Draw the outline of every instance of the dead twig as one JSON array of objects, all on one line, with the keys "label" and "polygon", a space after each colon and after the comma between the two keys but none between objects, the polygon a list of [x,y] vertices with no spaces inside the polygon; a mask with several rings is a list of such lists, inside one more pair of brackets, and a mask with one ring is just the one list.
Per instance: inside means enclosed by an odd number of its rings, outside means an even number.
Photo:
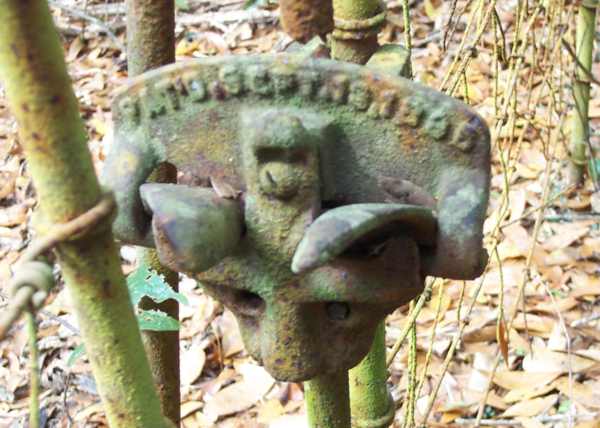
[{"label": "dead twig", "polygon": [[[49,233],[33,243],[18,261],[17,270],[21,267],[27,266],[38,257],[61,242],[78,237],[87,232],[109,216],[114,211],[116,204],[112,193],[107,193],[98,204],[80,216],[65,224],[55,225]],[[39,307],[45,298],[48,290],[41,290],[39,286],[47,282],[45,273],[40,271],[39,267],[31,267],[32,271],[15,276],[14,295],[9,301],[9,305],[0,319],[0,340],[2,340],[14,322],[21,316],[24,311],[30,311]]]},{"label": "dead twig", "polygon": [[76,18],[82,19],[87,21],[91,23],[107,34],[112,41],[116,48],[120,50],[121,52],[125,52],[125,47],[117,36],[110,27],[110,26],[98,18],[91,15],[82,10],[74,8],[53,0],[49,0],[49,4],[51,7],[59,9],[65,13]]}]

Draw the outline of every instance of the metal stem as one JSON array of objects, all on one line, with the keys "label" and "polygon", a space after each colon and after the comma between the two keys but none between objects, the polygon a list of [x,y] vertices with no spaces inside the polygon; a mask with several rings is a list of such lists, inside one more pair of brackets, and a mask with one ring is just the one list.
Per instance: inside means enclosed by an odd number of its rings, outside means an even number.
[{"label": "metal stem", "polygon": [[334,26],[331,43],[331,55],[333,59],[361,64],[365,64],[378,47],[377,36],[380,27],[384,20],[384,8],[380,0],[333,0]]},{"label": "metal stem", "polygon": [[386,361],[385,334],[385,323],[381,322],[377,328],[371,349],[365,358],[349,372],[350,397],[352,418],[352,426],[358,428],[385,428],[390,426],[393,421],[395,410],[393,401],[387,387],[386,381],[388,376]]},{"label": "metal stem", "polygon": [[286,33],[294,39],[301,42],[307,42],[317,35],[323,37],[333,30],[333,14],[331,0],[326,1],[318,0],[279,0],[282,27]]},{"label": "metal stem", "polygon": [[344,371],[332,374],[320,376],[304,383],[305,389],[305,400],[307,409],[309,428],[350,428],[351,424],[349,400],[349,394],[348,373]]},{"label": "metal stem", "polygon": [[[40,219],[39,230],[42,234],[54,224],[66,223],[96,205],[101,198],[101,190],[86,143],[86,133],[67,71],[62,47],[47,2],[43,0],[5,0],[0,8],[0,75],[5,87],[9,106],[19,125],[20,142],[24,150],[39,199]],[[60,243],[56,249],[63,277],[70,294],[97,385],[111,428],[120,427],[161,428],[165,426],[133,310],[130,303],[117,249],[108,222],[104,222],[87,235]]]},{"label": "metal stem", "polygon": [[[174,0],[127,0],[127,52],[129,76],[133,77],[151,69],[175,62],[175,9]],[[180,417],[180,382],[179,331],[160,332],[154,331],[143,331],[142,336],[153,377],[157,387],[164,415],[178,426]],[[164,277],[166,282],[176,291],[178,290],[178,274],[161,265],[155,250],[139,248],[137,260]],[[149,299],[143,299],[140,305],[143,309],[161,311],[178,320],[179,310],[177,302],[171,299],[159,304]],[[157,182],[176,182],[176,170],[163,164],[154,173],[151,179]]]},{"label": "metal stem", "polygon": [[129,76],[135,76],[154,68],[175,62],[175,35],[174,0],[126,0],[127,12],[127,55]]}]

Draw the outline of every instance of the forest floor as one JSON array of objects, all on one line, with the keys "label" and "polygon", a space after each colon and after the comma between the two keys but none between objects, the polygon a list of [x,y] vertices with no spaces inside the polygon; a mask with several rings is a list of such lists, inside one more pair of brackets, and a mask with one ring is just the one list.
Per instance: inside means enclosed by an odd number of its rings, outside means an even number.
[{"label": "forest floor", "polygon": [[[492,183],[485,242],[490,258],[485,275],[474,281],[430,280],[431,296],[417,317],[417,378],[425,381],[414,403],[417,422],[421,424],[431,399],[432,409],[423,427],[475,426],[478,410],[482,406],[482,426],[600,428],[600,232],[598,226],[600,204],[592,180],[576,190],[567,179],[570,110],[574,65],[572,55],[577,2],[552,0],[543,2],[509,0],[496,3],[497,19],[485,13],[492,2],[478,1],[450,1],[422,0],[411,2],[414,80],[463,99],[486,119],[492,131]],[[245,353],[233,315],[203,293],[193,280],[183,279],[180,287],[190,303],[181,307],[182,409],[183,427],[302,427],[306,425],[302,385],[276,382]],[[124,46],[124,3],[98,0],[57,0],[51,2],[89,138],[89,146],[99,171],[111,144],[111,96],[127,80]],[[68,365],[69,356],[81,341],[66,291],[60,286],[38,316],[41,355],[43,415],[48,426],[105,426],[105,419],[86,357]],[[278,24],[277,5],[260,4],[258,8],[245,9],[243,0],[189,0],[178,2],[177,51],[178,61],[209,55],[242,54],[279,51],[290,42]],[[17,137],[16,128],[0,87],[0,308],[6,305],[11,268],[32,239],[31,214],[36,205],[35,193]],[[0,345],[0,427],[23,427],[28,405],[28,353],[26,332],[22,321]],[[402,427],[407,405],[408,368],[411,356],[405,342],[391,365],[390,387],[398,405],[395,426]],[[404,42],[402,1],[388,1],[388,21],[380,36],[380,42]],[[390,349],[397,341],[411,316],[407,305],[387,317],[386,339]],[[600,101],[597,84],[593,84],[590,114],[592,128],[600,125]],[[126,273],[135,268],[135,251],[125,247],[122,252]],[[598,148],[599,136],[592,132],[592,148]],[[596,62],[592,74],[600,77],[600,68]]]}]

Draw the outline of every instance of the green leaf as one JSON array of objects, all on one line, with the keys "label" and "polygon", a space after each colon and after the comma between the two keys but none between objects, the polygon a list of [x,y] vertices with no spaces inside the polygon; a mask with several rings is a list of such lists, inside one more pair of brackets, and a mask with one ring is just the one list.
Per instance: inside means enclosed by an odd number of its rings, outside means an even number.
[{"label": "green leaf", "polygon": [[572,403],[569,399],[562,401],[559,405],[557,412],[561,414],[562,414],[568,413],[572,406]]},{"label": "green leaf", "polygon": [[177,9],[186,11],[190,9],[189,1],[187,0],[175,0],[175,5]]},{"label": "green leaf", "polygon": [[181,294],[174,291],[165,280],[163,276],[158,274],[153,270],[149,270],[147,265],[143,264],[127,277],[127,283],[132,303],[135,307],[143,297],[147,297],[158,303],[164,302],[165,300],[172,299],[177,300],[179,303],[187,305],[188,301],[186,297]]},{"label": "green leaf", "polygon": [[85,348],[83,343],[79,345],[71,352],[67,361],[67,365],[68,367],[72,367],[77,360],[84,355],[85,355]]},{"label": "green leaf", "polygon": [[246,0],[244,4],[244,9],[257,8],[263,8],[267,7],[270,3],[276,3],[275,1],[263,0]]},{"label": "green leaf", "polygon": [[596,158],[590,158],[588,162],[588,172],[590,177],[595,185],[598,186],[600,183],[600,159]]},{"label": "green leaf", "polygon": [[180,323],[176,320],[163,312],[156,310],[140,310],[137,315],[139,326],[141,330],[162,331],[178,331],[180,327]]}]

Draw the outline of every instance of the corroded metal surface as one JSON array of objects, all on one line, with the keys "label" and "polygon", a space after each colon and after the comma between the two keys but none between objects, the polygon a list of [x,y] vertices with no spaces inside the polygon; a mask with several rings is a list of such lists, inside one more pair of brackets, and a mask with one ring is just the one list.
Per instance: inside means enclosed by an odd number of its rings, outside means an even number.
[{"label": "corroded metal surface", "polygon": [[[151,246],[156,240],[162,253],[180,254],[176,268],[197,277],[208,291],[235,312],[248,350],[278,379],[299,381],[353,367],[368,352],[376,326],[386,314],[415,297],[421,291],[424,274],[467,279],[478,275],[483,267],[482,226],[487,204],[489,175],[489,134],[485,123],[464,104],[404,79],[362,67],[330,61],[281,55],[269,56],[213,58],[165,67],[136,79],[114,99],[116,146],[108,160],[104,178],[115,191],[120,210],[114,228],[123,241]],[[151,225],[154,212],[166,209],[138,191],[155,165],[167,161],[178,168],[181,184],[200,187],[212,198],[211,182],[241,195],[227,203],[239,205],[244,228],[238,246],[227,246],[224,240],[235,239],[216,232],[203,243],[206,247],[224,248],[223,259],[209,268],[194,259],[196,234],[178,234],[176,239],[162,239]],[[329,243],[321,247],[314,231],[324,224],[317,219],[329,211],[323,218],[347,215],[352,233],[333,234]],[[304,237],[315,248],[335,252],[292,272],[292,261]],[[380,203],[413,204],[419,199],[434,207],[381,207]],[[202,222],[206,207],[190,212],[192,223]],[[180,190],[164,187],[164,202]],[[376,219],[360,222],[366,208]]]},{"label": "corroded metal surface", "polygon": [[[152,214],[152,229],[160,261],[164,265],[177,272],[201,272],[213,266],[236,248],[241,238],[243,225],[241,211],[237,201],[221,198],[213,191],[205,188],[168,184],[153,183],[141,185],[140,194],[147,211]],[[210,247],[205,243],[210,242]]]},{"label": "corroded metal surface", "polygon": [[333,30],[333,10],[331,0],[280,0],[281,19],[283,28],[293,39],[302,42],[307,42],[315,36],[324,36]]},{"label": "corroded metal surface", "polygon": [[378,48],[378,33],[385,21],[385,4],[380,0],[333,0],[334,22],[334,29],[331,35],[331,46],[332,58],[338,60],[361,64],[365,64]]},{"label": "corroded metal surface", "polygon": [[331,261],[352,247],[363,243],[361,250],[368,255],[375,255],[390,237],[401,235],[413,238],[418,245],[431,246],[435,245],[436,220],[431,210],[419,206],[396,204],[377,204],[371,203],[346,205],[326,212],[320,216],[309,226],[296,250],[292,264],[292,272],[301,273],[323,265]]}]

